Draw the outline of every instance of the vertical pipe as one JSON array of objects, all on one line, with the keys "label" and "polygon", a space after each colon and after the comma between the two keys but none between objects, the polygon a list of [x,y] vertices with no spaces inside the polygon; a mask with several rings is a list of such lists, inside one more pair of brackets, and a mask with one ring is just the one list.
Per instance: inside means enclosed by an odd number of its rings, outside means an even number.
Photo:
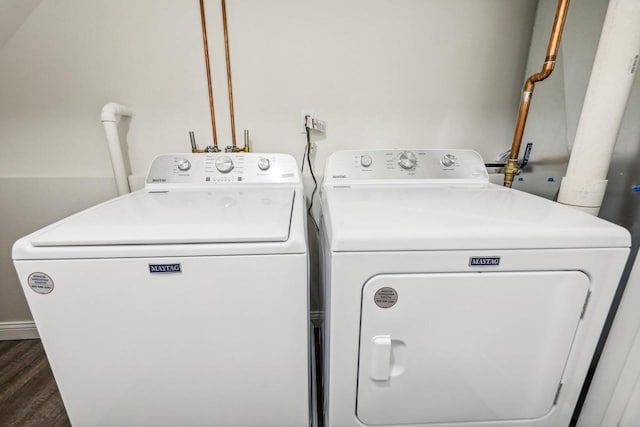
[{"label": "vertical pipe", "polygon": [[211,119],[213,142],[215,151],[219,151],[218,147],[216,127],[215,119],[214,106],[211,75],[208,44],[207,37],[206,24],[204,6],[204,0],[199,0],[203,42],[207,80],[210,111]]},{"label": "vertical pipe", "polygon": [[112,167],[118,190],[119,196],[130,192],[130,188],[127,175],[121,144],[118,133],[117,123],[122,116],[132,117],[132,111],[129,107],[115,103],[109,102],[102,108],[101,117],[108,145]]},{"label": "vertical pipe", "polygon": [[225,0],[221,0],[222,13],[223,25],[225,48],[226,63],[227,73],[227,77],[229,100],[230,116],[232,137],[232,141],[233,151],[237,151],[235,127],[234,109],[233,102],[232,79],[231,74],[230,57],[228,35],[227,23],[226,2]]},{"label": "vertical pipe", "polygon": [[545,79],[553,72],[569,5],[569,0],[558,0],[555,18],[542,70],[538,73],[531,75],[526,81],[524,86],[511,148],[510,158],[504,168],[504,186],[511,187],[514,179],[519,170],[518,161],[517,161],[531,101],[534,89],[536,83]]},{"label": "vertical pipe", "polygon": [[114,122],[103,122],[104,129],[108,144],[112,167],[119,195],[122,195],[130,192],[130,189],[125,166],[118,133],[117,124]]},{"label": "vertical pipe", "polygon": [[557,202],[573,206],[594,215],[598,214],[603,199],[607,184],[606,178],[613,151],[631,90],[635,73],[639,65],[640,51],[640,0],[611,0],[608,7],[574,142],[566,175],[562,181]]},{"label": "vertical pipe", "polygon": [[250,147],[249,130],[245,129],[244,132],[244,146],[242,150],[242,151],[246,152],[250,152]]}]

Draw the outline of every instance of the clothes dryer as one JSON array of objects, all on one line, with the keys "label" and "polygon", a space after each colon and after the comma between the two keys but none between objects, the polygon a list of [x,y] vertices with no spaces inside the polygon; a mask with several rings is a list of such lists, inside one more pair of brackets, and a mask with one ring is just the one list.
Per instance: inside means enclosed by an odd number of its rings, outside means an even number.
[{"label": "clothes dryer", "polygon": [[630,236],[625,229],[565,206],[520,191],[490,184],[483,160],[476,152],[465,150],[364,150],[336,152],[328,159],[322,190],[321,242],[326,312],[325,337],[324,418],[328,427],[396,426],[429,427],[559,427],[568,425],[629,250]]},{"label": "clothes dryer", "polygon": [[56,223],[17,241],[13,249],[14,262],[71,422],[78,426],[251,426],[296,427],[309,425],[309,364],[308,267],[303,192],[295,160],[290,155],[245,153],[165,154],[153,160],[144,189],[106,202]]}]

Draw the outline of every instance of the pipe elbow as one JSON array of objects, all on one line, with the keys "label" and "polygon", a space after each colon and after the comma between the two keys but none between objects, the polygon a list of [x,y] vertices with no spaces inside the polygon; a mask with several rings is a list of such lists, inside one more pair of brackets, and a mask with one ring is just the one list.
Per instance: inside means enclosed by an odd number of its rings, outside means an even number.
[{"label": "pipe elbow", "polygon": [[121,116],[132,117],[132,110],[129,106],[120,104],[113,102],[109,102],[102,107],[101,114],[101,122],[117,122]]},{"label": "pipe elbow", "polygon": [[551,75],[555,67],[555,61],[549,61],[545,62],[541,71],[530,76],[527,81],[526,85],[531,87],[531,91],[533,91],[533,87],[536,83],[544,80]]},{"label": "pipe elbow", "polygon": [[537,81],[541,81],[545,79],[551,75],[554,69],[555,63],[545,63],[545,66],[539,74],[539,80]]}]

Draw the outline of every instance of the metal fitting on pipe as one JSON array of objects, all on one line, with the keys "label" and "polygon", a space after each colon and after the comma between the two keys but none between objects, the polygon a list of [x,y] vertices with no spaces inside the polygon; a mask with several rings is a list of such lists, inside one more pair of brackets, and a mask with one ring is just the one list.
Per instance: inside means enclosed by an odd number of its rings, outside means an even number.
[{"label": "metal fitting on pipe", "polygon": [[517,159],[509,159],[505,165],[503,170],[504,172],[504,187],[512,187],[512,182],[514,181],[515,177],[519,172],[520,170]]}]

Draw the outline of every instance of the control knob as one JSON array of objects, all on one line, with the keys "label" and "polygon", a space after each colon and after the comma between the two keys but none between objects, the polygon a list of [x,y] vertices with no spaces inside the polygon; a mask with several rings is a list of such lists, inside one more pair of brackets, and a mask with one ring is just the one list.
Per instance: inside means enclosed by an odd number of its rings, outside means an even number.
[{"label": "control knob", "polygon": [[372,157],[369,155],[362,155],[360,158],[360,163],[362,167],[370,167],[372,163]]},{"label": "control knob", "polygon": [[446,154],[440,159],[441,164],[445,167],[450,167],[454,165],[457,159],[455,155],[451,154]]},{"label": "control knob", "polygon": [[188,171],[191,167],[191,164],[189,160],[182,158],[177,161],[177,166],[180,171],[184,172]]},{"label": "control knob", "polygon": [[269,169],[270,167],[270,162],[268,158],[260,158],[258,161],[258,166],[260,170],[265,171]]},{"label": "control knob", "polygon": [[227,173],[234,169],[234,165],[232,159],[228,156],[221,156],[216,159],[215,164],[217,170],[222,173]]},{"label": "control knob", "polygon": [[415,168],[417,163],[417,158],[415,154],[411,152],[405,151],[403,152],[402,152],[398,158],[398,163],[400,167],[406,170],[410,170]]}]

